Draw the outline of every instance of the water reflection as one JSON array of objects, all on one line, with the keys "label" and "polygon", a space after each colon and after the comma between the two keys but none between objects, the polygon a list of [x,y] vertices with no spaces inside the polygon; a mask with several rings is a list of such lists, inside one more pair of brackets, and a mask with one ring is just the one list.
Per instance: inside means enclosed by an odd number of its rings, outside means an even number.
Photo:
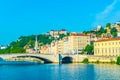
[{"label": "water reflection", "polygon": [[120,75],[119,77],[120,73],[120,66],[115,64],[95,64],[94,67],[95,65],[95,69],[96,79],[101,80],[120,80]]},{"label": "water reflection", "polygon": [[10,65],[0,66],[1,71],[0,72],[0,80],[27,80],[25,79],[32,80],[120,80],[120,66],[113,64],[42,64],[38,65],[19,65],[21,66]]},{"label": "water reflection", "polygon": [[0,57],[0,61],[4,61],[3,58]]}]

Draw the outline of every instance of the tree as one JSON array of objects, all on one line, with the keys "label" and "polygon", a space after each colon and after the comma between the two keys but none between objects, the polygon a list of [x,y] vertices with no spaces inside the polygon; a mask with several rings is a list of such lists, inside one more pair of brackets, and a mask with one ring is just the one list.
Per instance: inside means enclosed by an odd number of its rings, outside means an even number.
[{"label": "tree", "polygon": [[110,29],[111,28],[111,24],[109,23],[107,23],[106,26],[107,27]]},{"label": "tree", "polygon": [[59,34],[59,39],[61,39],[65,37],[67,35],[63,34]]},{"label": "tree", "polygon": [[102,34],[107,32],[107,30],[102,27],[101,28],[100,30],[95,32],[96,35],[99,36]]},{"label": "tree", "polygon": [[117,29],[114,27],[113,27],[110,32],[111,33],[113,37],[117,37]]},{"label": "tree", "polygon": [[82,62],[83,63],[89,63],[89,62],[88,58],[84,58]]},{"label": "tree", "polygon": [[116,64],[120,65],[120,55],[119,57],[118,55]]},{"label": "tree", "polygon": [[93,54],[94,50],[93,49],[93,45],[87,45],[84,50],[86,52],[88,53],[86,54]]}]

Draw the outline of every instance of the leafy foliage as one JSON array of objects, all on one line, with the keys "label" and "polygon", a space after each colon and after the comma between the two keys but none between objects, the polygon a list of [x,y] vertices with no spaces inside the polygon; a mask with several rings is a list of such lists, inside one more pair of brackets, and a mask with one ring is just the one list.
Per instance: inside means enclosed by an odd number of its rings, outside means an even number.
[{"label": "leafy foliage", "polygon": [[117,29],[114,27],[113,27],[110,32],[111,32],[111,33],[113,37],[117,37]]},{"label": "leafy foliage", "polygon": [[100,30],[95,32],[96,35],[99,36],[102,34],[107,32],[107,30],[102,27],[101,28]]},{"label": "leafy foliage", "polygon": [[109,23],[107,23],[106,26],[107,27],[110,29],[111,28],[111,24]]},{"label": "leafy foliage", "polygon": [[[24,53],[25,51],[24,47],[27,45],[31,48],[34,48],[35,43],[35,39],[36,35],[33,35],[29,36],[23,36],[19,37],[17,41],[15,41],[11,42],[9,47],[7,49],[1,50],[0,49],[0,53]],[[47,44],[50,44],[53,40],[57,40],[55,38],[49,35],[41,34],[39,35],[38,36],[38,42],[40,46]],[[70,34],[69,33],[66,35],[62,34],[58,35],[60,36],[59,39],[61,39],[66,36]]]},{"label": "leafy foliage", "polygon": [[86,52],[88,53],[86,54],[93,54],[94,52],[94,46],[92,45],[87,45],[84,50]]},{"label": "leafy foliage", "polygon": [[81,62],[84,63],[89,63],[89,62],[88,58],[86,58]]},{"label": "leafy foliage", "polygon": [[116,64],[120,65],[120,55],[119,57],[118,55]]}]

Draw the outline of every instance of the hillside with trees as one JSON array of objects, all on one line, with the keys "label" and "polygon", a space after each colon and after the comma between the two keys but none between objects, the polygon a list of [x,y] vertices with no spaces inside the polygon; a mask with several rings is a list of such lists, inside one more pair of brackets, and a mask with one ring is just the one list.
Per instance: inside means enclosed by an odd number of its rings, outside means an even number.
[{"label": "hillside with trees", "polygon": [[[36,35],[33,35],[29,36],[23,36],[19,37],[17,41],[15,41],[11,42],[8,48],[6,49],[0,50],[0,53],[4,54],[5,53],[25,53],[25,49],[24,48],[25,46],[29,46],[29,48],[34,48],[35,44],[35,41]],[[58,40],[63,38],[64,37],[69,35],[69,32],[67,35],[61,34],[60,33],[59,38],[52,37],[51,35],[42,34],[38,35],[37,34],[39,46],[41,46],[47,44],[52,44],[50,43],[54,40]]]}]

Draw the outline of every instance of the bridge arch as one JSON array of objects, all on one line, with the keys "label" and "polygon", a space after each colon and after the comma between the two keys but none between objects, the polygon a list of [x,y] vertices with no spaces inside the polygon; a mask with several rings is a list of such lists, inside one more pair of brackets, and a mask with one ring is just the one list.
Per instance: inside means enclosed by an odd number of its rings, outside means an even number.
[{"label": "bridge arch", "polygon": [[28,57],[40,59],[41,60],[45,62],[43,63],[52,63],[52,61],[45,58],[39,56],[27,55],[25,56],[16,56],[16,58],[24,58]]},{"label": "bridge arch", "polygon": [[72,63],[73,62],[73,58],[69,56],[65,56],[67,57],[62,58],[62,63]]}]

